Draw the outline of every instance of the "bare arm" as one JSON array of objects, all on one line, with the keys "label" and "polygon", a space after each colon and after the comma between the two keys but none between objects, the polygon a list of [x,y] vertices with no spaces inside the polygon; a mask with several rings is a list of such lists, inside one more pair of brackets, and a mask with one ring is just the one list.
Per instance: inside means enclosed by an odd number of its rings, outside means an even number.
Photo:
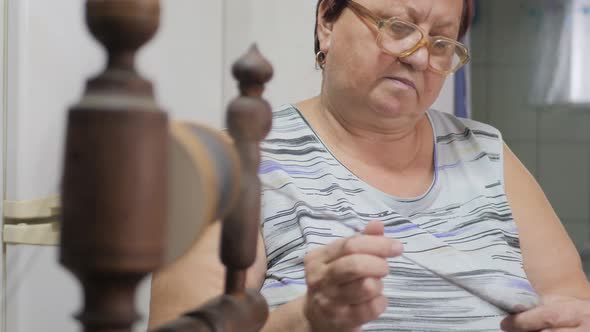
[{"label": "bare arm", "polygon": [[525,272],[533,286],[540,295],[557,295],[568,296],[585,299],[590,299],[590,285],[583,271],[580,258],[572,242],[537,182],[505,144],[504,149],[504,164],[506,193],[518,228]]},{"label": "bare arm", "polygon": [[[185,312],[197,308],[223,292],[225,271],[219,259],[219,243],[221,227],[221,223],[217,222],[210,226],[188,253],[172,264],[156,272],[152,277],[149,328],[152,329],[178,317]],[[293,302],[286,304],[271,312],[263,331],[265,332],[282,331],[305,332],[309,331],[307,321],[303,313],[303,296]],[[247,288],[261,289],[266,269],[266,256],[261,235],[258,242],[256,263],[249,269],[246,284]]]},{"label": "bare arm", "polygon": [[[285,331],[301,332],[316,331],[359,331],[362,324],[374,319],[385,310],[387,302],[382,293],[382,277],[388,273],[388,266],[385,258],[397,256],[403,251],[403,246],[397,241],[383,237],[383,227],[381,223],[368,224],[365,235],[337,241],[325,247],[310,252],[306,257],[305,270],[309,289],[307,294],[272,311],[263,330],[264,332]],[[182,258],[154,274],[152,282],[149,327],[153,328],[177,317],[186,311],[195,309],[210,299],[223,293],[224,269],[219,259],[220,222],[209,227],[197,243]],[[259,236],[256,261],[248,271],[246,287],[260,289],[266,272],[266,255],[261,235]]]}]

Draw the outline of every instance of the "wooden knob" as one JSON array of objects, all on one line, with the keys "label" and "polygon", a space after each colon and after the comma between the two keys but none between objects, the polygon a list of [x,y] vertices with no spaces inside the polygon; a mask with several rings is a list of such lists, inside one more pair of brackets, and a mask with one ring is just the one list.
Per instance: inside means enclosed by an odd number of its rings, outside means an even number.
[{"label": "wooden knob", "polygon": [[123,69],[132,70],[135,53],[143,45],[153,37],[157,30],[159,25],[160,5],[158,0],[87,0],[86,5],[86,14],[87,24],[93,36],[104,45],[109,55],[109,67],[118,67]]},{"label": "wooden knob", "polygon": [[256,45],[253,45],[247,53],[236,61],[232,68],[232,72],[235,78],[239,83],[240,92],[242,96],[261,97],[265,85],[272,78],[273,74],[272,65],[262,55],[259,51]]},{"label": "wooden knob", "polygon": [[259,52],[256,47],[252,47],[247,54],[240,58],[234,66],[234,74],[239,82],[241,96],[235,99],[228,108],[227,119],[228,129],[240,157],[241,169],[241,185],[239,198],[235,207],[225,219],[222,234],[221,256],[222,262],[227,266],[226,293],[242,293],[244,287],[245,269],[252,265],[256,256],[256,247],[260,218],[260,182],[257,175],[260,162],[260,142],[268,133],[271,127],[272,119],[272,113],[270,105],[261,98],[265,83],[272,77],[272,68]]}]

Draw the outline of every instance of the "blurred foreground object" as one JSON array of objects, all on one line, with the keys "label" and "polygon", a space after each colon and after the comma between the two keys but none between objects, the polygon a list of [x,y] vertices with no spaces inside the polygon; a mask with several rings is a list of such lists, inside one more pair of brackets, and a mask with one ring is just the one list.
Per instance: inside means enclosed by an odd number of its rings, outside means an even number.
[{"label": "blurred foreground object", "polygon": [[[254,48],[234,65],[234,76],[239,80],[241,95],[229,107],[227,120],[231,139],[221,133],[196,124],[179,123],[173,125],[170,136],[167,115],[160,111],[155,101],[151,83],[141,77],[135,70],[135,52],[157,32],[160,12],[159,0],[87,0],[86,17],[90,31],[107,49],[109,63],[103,73],[89,80],[82,100],[70,110],[68,118],[62,192],[62,218],[59,261],[79,278],[84,294],[84,308],[77,316],[85,331],[99,332],[130,331],[137,317],[134,305],[134,294],[138,282],[149,273],[180,256],[198,239],[206,225],[219,218],[223,219],[223,232],[220,256],[227,269],[225,294],[212,300],[201,309],[189,313],[156,331],[257,331],[263,326],[268,315],[268,307],[263,297],[256,291],[247,291],[244,287],[246,269],[254,262],[260,211],[260,185],[257,176],[260,158],[259,144],[271,127],[271,108],[261,97],[265,84],[272,77],[272,67]],[[169,201],[174,210],[168,209]]]}]

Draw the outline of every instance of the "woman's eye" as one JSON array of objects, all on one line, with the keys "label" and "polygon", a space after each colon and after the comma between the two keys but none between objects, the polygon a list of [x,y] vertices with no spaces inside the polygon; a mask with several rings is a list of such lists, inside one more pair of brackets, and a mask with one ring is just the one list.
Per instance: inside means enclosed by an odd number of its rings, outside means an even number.
[{"label": "woman's eye", "polygon": [[434,42],[431,47],[432,51],[437,53],[435,54],[444,54],[446,55],[454,53],[454,51],[455,45],[454,45],[450,43],[438,41],[439,42]]},{"label": "woman's eye", "polygon": [[443,50],[449,47],[450,46],[439,42],[434,44],[434,48],[441,50]]},{"label": "woman's eye", "polygon": [[397,22],[393,22],[390,27],[390,31],[397,37],[405,37],[410,35],[415,32],[415,28],[405,24]]}]

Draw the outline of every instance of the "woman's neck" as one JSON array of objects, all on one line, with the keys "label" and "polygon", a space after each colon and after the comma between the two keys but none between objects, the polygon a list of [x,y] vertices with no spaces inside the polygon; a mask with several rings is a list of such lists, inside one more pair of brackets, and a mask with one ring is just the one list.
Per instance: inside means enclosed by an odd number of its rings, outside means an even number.
[{"label": "woman's neck", "polygon": [[361,160],[365,163],[387,171],[404,173],[405,170],[426,167],[431,168],[433,163],[433,145],[432,128],[425,114],[418,117],[413,121],[389,121],[386,126],[382,123],[373,126],[351,120],[340,110],[331,110],[329,106],[324,105],[319,96],[300,103],[298,107],[308,121],[324,142],[337,157],[355,160]]}]

